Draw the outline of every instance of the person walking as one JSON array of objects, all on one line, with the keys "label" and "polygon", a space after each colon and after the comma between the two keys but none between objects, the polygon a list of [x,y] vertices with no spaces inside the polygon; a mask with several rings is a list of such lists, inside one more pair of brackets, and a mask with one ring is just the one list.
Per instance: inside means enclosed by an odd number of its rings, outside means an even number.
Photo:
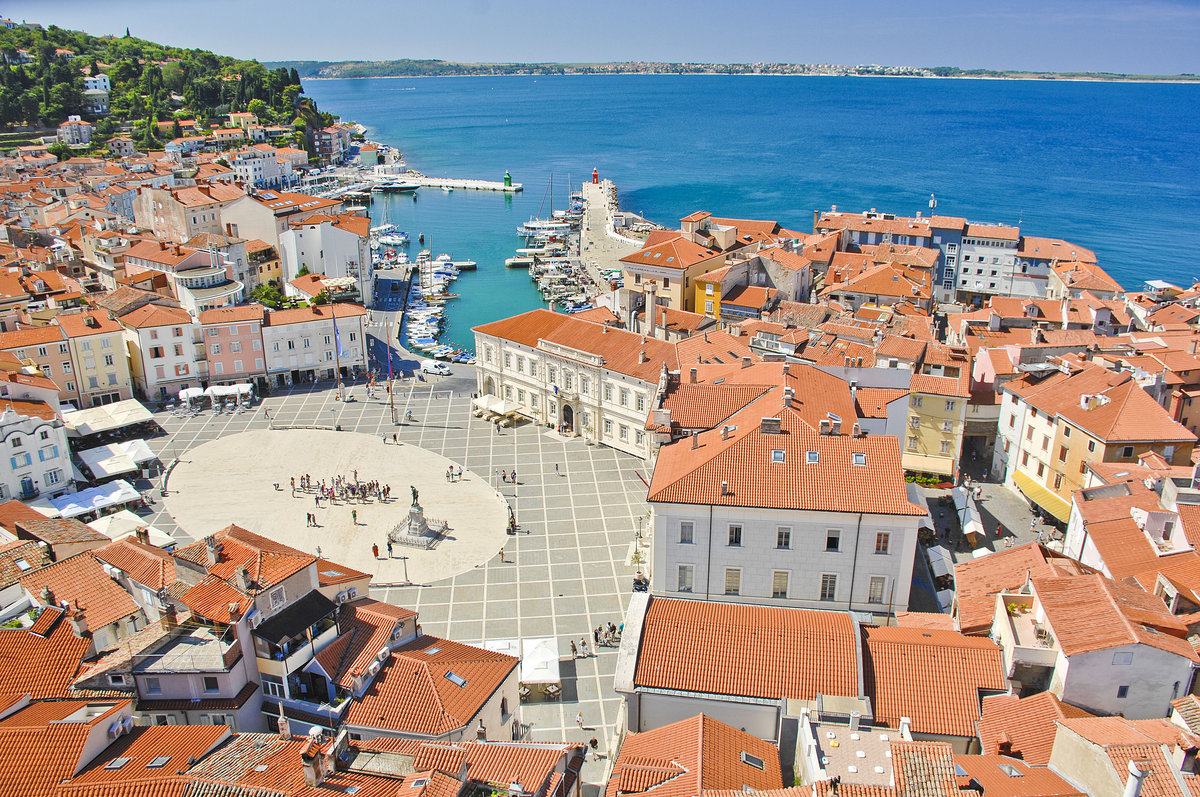
[{"label": "person walking", "polygon": [[356,510],[352,510],[351,514],[352,516],[352,524],[356,526],[358,525],[357,518],[357,514]]},{"label": "person walking", "polygon": [[573,660],[574,659],[578,658],[578,650],[576,645],[574,641],[570,641],[569,645],[571,652]]},{"label": "person walking", "polygon": [[395,433],[393,433],[392,438],[393,438],[393,442],[394,444],[398,444],[398,435]]},{"label": "person walking", "polygon": [[560,473],[559,466],[556,462],[554,467],[556,476],[560,476],[561,474]]},{"label": "person walking", "polygon": [[580,643],[580,649],[584,658],[589,657],[589,652],[587,643],[585,638],[581,638]]},{"label": "person walking", "polygon": [[379,559],[379,547],[377,543],[373,543],[372,548],[373,555],[375,559]]},{"label": "person walking", "polygon": [[517,475],[515,469],[513,469],[510,475],[511,482],[515,485],[516,483],[517,485]]},{"label": "person walking", "polygon": [[582,731],[584,728],[584,718],[582,712],[577,712],[576,719],[576,723]]},{"label": "person walking", "polygon": [[387,554],[389,559],[393,557],[393,544],[389,537],[386,546]]},{"label": "person walking", "polygon": [[598,739],[594,736],[589,740],[588,744],[591,749],[592,755],[594,761],[599,759],[598,748]]},{"label": "person walking", "polygon": [[498,553],[500,563],[506,563],[506,561],[503,548],[501,548]]},{"label": "person walking", "polygon": [[599,647],[600,639],[600,631],[599,627],[592,630],[594,642],[595,647]]}]

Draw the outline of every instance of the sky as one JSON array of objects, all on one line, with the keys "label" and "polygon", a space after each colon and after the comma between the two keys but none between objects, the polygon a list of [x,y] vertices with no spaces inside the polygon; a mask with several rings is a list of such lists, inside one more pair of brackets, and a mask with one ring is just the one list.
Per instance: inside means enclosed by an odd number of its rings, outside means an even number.
[{"label": "sky", "polygon": [[173,0],[12,0],[0,3],[0,15],[99,34],[130,32],[145,39],[260,60],[377,60],[423,58],[476,62],[515,61],[657,61],[838,63],[1161,74],[1200,73],[1200,0],[823,0],[397,0],[358,0],[348,4],[321,0],[211,0],[186,4]]}]

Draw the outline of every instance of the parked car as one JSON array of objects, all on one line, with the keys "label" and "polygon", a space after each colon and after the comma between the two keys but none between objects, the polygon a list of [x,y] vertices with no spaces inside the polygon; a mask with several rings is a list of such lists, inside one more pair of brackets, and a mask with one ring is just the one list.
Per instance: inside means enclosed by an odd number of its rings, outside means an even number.
[{"label": "parked car", "polygon": [[422,373],[449,376],[452,372],[447,364],[438,361],[426,359],[422,361],[421,366]]}]

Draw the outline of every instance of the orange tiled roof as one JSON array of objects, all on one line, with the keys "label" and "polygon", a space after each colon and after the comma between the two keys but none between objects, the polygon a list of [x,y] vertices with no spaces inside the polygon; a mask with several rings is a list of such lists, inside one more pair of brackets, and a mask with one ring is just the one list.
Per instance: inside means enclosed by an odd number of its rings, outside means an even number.
[{"label": "orange tiled roof", "polygon": [[997,593],[1020,588],[1029,576],[1062,576],[1092,572],[1092,570],[1035,542],[1031,542],[1012,548],[1002,550],[981,558],[956,562],[954,575],[956,588],[958,629],[965,634],[988,634],[993,622]]},{"label": "orange tiled roof", "polygon": [[[225,725],[175,725],[139,727],[112,742],[98,757],[72,778],[65,788],[59,791],[58,797],[103,793],[95,790],[106,785],[113,789],[121,785],[141,787],[142,782],[183,784],[187,781],[178,775],[179,770],[187,768],[189,759],[201,759],[230,736],[230,727]],[[117,769],[107,768],[117,758],[130,759]],[[163,764],[155,760],[165,756],[169,759]]]},{"label": "orange tiled roof", "polygon": [[621,262],[633,265],[642,265],[681,271],[699,263],[725,257],[721,251],[699,245],[678,234],[671,238],[655,243],[647,241],[643,248],[621,258]]},{"label": "orange tiled roof", "polygon": [[1000,648],[989,638],[969,637],[957,632],[895,627],[868,627],[863,630],[868,661],[865,667],[866,691],[871,696],[876,718],[896,728],[902,716],[912,718],[912,732],[973,738],[980,713],[981,690],[1007,691],[1007,682]]},{"label": "orange tiled roof", "polygon": [[[748,790],[757,791],[783,788],[779,752],[774,745],[705,715],[700,714],[649,731],[627,734],[616,759],[605,792],[606,797],[647,793],[663,797],[696,797],[714,790]],[[763,761],[762,769],[744,761],[744,753]]]},{"label": "orange tiled roof", "polygon": [[0,629],[0,694],[27,693],[35,700],[67,697],[69,688],[82,659],[89,647],[89,641],[76,636],[61,610],[52,609],[42,611],[43,615],[56,621],[52,626],[39,629],[36,623],[34,629],[42,633],[21,629]]},{"label": "orange tiled roof", "polygon": [[[1030,766],[1029,762],[998,755],[955,755],[952,761],[966,773],[966,777],[979,784],[987,797],[1086,797],[1085,793],[1076,788],[1046,766]],[[1001,769],[1002,765],[1018,774]]]},{"label": "orange tiled roof", "polygon": [[841,613],[675,599],[651,598],[645,617],[634,682],[639,687],[773,699],[813,699],[817,694],[858,696],[858,649],[854,625],[848,614]]},{"label": "orange tiled roof", "polygon": [[1030,764],[1041,766],[1048,764],[1054,743],[1058,720],[1092,716],[1089,712],[1065,703],[1051,692],[1044,692],[1019,699],[1016,695],[997,695],[985,697],[982,702],[982,714],[978,727],[978,734],[984,753],[995,754],[1005,750]]},{"label": "orange tiled roof", "polygon": [[392,631],[399,622],[415,618],[417,614],[410,610],[368,598],[361,598],[343,605],[339,617],[339,627],[343,631],[336,640],[317,654],[316,659],[331,681],[347,689],[352,688],[354,676],[363,674],[378,652],[389,643]]},{"label": "orange tiled roof", "polygon": [[138,615],[141,611],[127,592],[113,581],[103,570],[99,561],[89,553],[85,552],[30,572],[21,579],[21,584],[36,600],[40,600],[43,588],[49,586],[57,603],[68,601],[83,607],[88,630],[92,632],[131,616]]},{"label": "orange tiled roof", "polygon": [[157,304],[146,304],[119,317],[120,321],[124,326],[137,329],[175,325],[187,325],[191,323],[191,318],[187,311],[180,308],[170,307]]},{"label": "orange tiled roof", "polygon": [[253,321],[262,322],[264,317],[264,307],[256,304],[245,305],[204,310],[200,312],[198,318],[202,325],[212,325]]},{"label": "orange tiled roof", "polygon": [[936,741],[894,741],[890,743],[891,760],[896,791],[904,797],[954,797],[959,793],[954,760],[954,749],[948,742]]},{"label": "orange tiled roof", "polygon": [[[374,681],[350,706],[345,724],[396,733],[437,736],[453,732],[466,726],[515,669],[520,659],[501,653],[425,635],[393,652]],[[466,681],[461,686],[450,680],[451,673]]]},{"label": "orange tiled roof", "polygon": [[[49,550],[39,545],[36,541],[19,539],[0,545],[0,588],[15,584],[28,570],[39,568],[51,562]],[[23,562],[25,566],[21,566],[17,562]]]},{"label": "orange tiled roof", "polygon": [[139,542],[128,536],[92,551],[92,556],[126,572],[134,581],[153,590],[165,589],[176,580],[174,560],[169,553],[157,547]]},{"label": "orange tiled roof", "polygon": [[270,311],[267,315],[266,326],[276,326],[325,320],[332,326],[336,311],[336,320],[350,319],[366,315],[366,310],[360,305],[340,302],[336,304],[322,305],[315,305],[303,308]]}]

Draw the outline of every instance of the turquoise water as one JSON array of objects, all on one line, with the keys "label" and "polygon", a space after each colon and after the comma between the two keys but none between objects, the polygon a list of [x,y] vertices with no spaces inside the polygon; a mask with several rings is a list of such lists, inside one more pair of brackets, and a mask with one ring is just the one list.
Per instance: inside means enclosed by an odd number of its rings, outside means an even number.
[{"label": "turquoise water", "polygon": [[1020,225],[1027,234],[1064,237],[1096,251],[1104,267],[1130,289],[1149,277],[1189,283],[1200,276],[1194,257],[1200,246],[1200,117],[1196,116],[1200,86],[1033,81],[622,75],[618,76],[309,80],[305,88],[323,108],[369,126],[371,136],[404,150],[409,165],[427,174],[499,180],[507,168],[527,190],[515,198],[464,191],[420,190],[418,199],[390,198],[391,220],[412,234],[433,232],[435,249],[480,262],[480,271],[459,278],[461,298],[451,312],[450,343],[471,344],[470,326],[540,305],[525,272],[505,272],[503,261],[519,243],[514,228],[540,208],[552,172],[558,208],[565,198],[567,174],[576,184],[595,168],[619,184],[622,206],[670,226],[697,208],[728,216],[771,218],[801,230],[811,229],[813,210],[835,204],[846,210],[877,208],[906,215],[927,210],[930,193],[937,194],[939,213]]}]

